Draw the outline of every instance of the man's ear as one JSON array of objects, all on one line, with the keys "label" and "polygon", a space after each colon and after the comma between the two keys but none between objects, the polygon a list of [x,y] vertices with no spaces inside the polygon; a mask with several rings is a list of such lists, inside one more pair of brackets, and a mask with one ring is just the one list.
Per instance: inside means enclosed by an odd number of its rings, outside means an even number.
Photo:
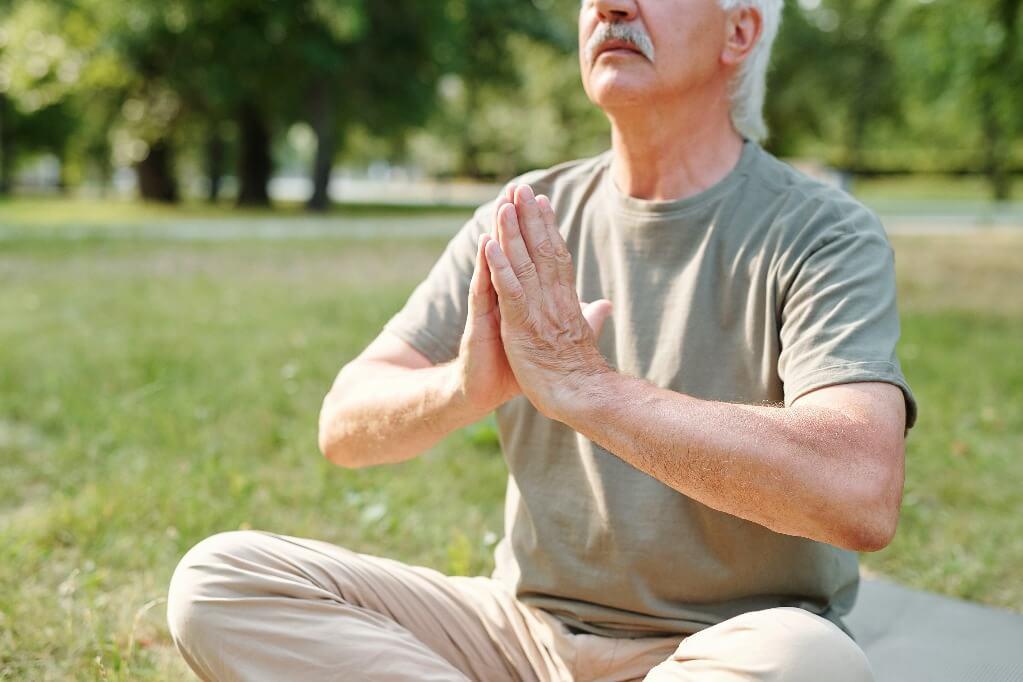
[{"label": "man's ear", "polygon": [[726,24],[725,44],[721,56],[722,63],[728,66],[739,66],[747,58],[759,39],[763,28],[763,21],[759,10],[753,7],[743,7],[729,12]]}]

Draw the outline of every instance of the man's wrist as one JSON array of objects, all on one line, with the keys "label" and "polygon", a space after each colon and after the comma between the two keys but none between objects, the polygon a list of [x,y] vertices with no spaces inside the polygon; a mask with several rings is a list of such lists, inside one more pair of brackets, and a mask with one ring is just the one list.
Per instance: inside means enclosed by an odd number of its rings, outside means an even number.
[{"label": "man's wrist", "polygon": [[447,403],[455,415],[459,415],[458,421],[468,425],[474,423],[491,412],[494,408],[487,405],[481,405],[479,400],[470,394],[466,378],[465,368],[460,355],[450,362],[441,366],[446,371],[445,384],[445,396]]},{"label": "man's wrist", "polygon": [[615,385],[621,379],[621,375],[605,363],[592,371],[572,373],[560,386],[555,418],[579,431],[581,426],[596,418],[605,411],[615,393]]}]

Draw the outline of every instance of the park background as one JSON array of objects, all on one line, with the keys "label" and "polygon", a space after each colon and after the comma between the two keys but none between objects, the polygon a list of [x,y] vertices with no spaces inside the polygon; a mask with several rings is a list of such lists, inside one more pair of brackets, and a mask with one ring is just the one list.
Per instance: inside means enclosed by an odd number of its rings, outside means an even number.
[{"label": "park background", "polygon": [[[487,573],[499,534],[506,471],[491,418],[455,434],[418,459],[394,467],[349,471],[330,466],[316,450],[316,416],[337,369],[362,349],[418,283],[472,209],[516,173],[601,151],[608,146],[607,123],[582,93],[575,57],[574,0],[0,0],[0,679],[189,679],[166,634],[163,598],[176,560],[196,541],[219,530],[257,528],[314,537],[458,574]],[[895,248],[903,329],[900,360],[920,403],[920,419],[908,440],[906,490],[899,532],[890,548],[862,557],[865,570],[909,585],[1021,612],[1023,604],[1023,205],[1015,196],[1023,170],[1022,0],[802,0],[787,2],[767,96],[768,149],[849,190],[881,214]]]}]

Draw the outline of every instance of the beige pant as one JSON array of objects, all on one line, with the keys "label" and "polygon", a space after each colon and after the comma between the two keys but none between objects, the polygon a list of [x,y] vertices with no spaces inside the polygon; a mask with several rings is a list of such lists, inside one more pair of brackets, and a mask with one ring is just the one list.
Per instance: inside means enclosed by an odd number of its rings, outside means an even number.
[{"label": "beige pant", "polygon": [[798,608],[777,608],[743,614],[688,637],[612,638],[574,633],[545,611],[520,603],[506,587],[489,577],[449,577],[430,569],[360,554],[327,543],[251,531],[218,534],[198,544],[182,559],[171,581],[167,616],[175,644],[195,673],[205,680],[386,680],[499,682],[504,680],[577,681],[647,680],[651,682],[704,680],[718,682],[781,680],[796,682],[859,682],[873,680],[867,659],[855,643],[830,622]]}]

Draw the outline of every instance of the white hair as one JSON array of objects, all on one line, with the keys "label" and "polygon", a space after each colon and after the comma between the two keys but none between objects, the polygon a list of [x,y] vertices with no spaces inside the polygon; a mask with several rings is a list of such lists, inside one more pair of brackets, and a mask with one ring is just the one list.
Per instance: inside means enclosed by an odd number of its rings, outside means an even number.
[{"label": "white hair", "polygon": [[757,43],[741,66],[730,86],[731,94],[731,116],[733,124],[740,134],[759,142],[767,137],[767,127],[763,117],[763,109],[766,93],[767,73],[772,46],[780,26],[783,0],[718,0],[721,7],[725,12],[749,6],[758,10],[762,18],[762,31]]}]

